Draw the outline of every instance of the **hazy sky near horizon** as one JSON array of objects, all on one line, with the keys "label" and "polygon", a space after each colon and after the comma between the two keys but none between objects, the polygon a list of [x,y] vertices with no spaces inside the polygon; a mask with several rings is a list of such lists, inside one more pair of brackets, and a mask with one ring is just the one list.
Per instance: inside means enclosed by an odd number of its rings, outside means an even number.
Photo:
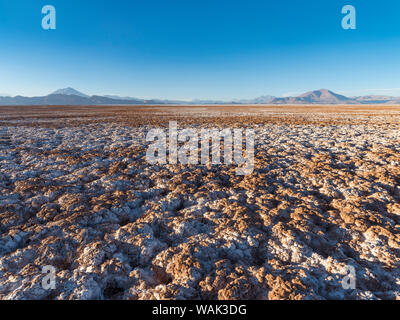
[{"label": "hazy sky near horizon", "polygon": [[[396,0],[303,0],[282,0],[278,1],[256,0],[237,1],[219,0],[148,0],[144,1],[64,0],[0,0],[0,94],[45,95],[59,88],[72,87],[88,94],[113,94],[146,98],[190,99],[199,98],[221,99],[250,98],[265,95],[294,95],[315,89],[326,88],[349,96],[369,94],[400,95],[400,1]],[[357,30],[342,30],[342,6],[352,4],[357,11]],[[42,6],[49,4],[56,8],[57,30],[42,30]]]}]

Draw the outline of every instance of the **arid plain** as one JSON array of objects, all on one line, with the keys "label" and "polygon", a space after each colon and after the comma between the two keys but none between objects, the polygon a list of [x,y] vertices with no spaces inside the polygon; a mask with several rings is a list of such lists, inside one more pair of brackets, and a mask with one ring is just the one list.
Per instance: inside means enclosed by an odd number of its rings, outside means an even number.
[{"label": "arid plain", "polygon": [[[400,107],[396,106],[214,106],[0,107],[0,299],[400,299]],[[150,165],[146,160],[146,133],[152,128],[167,128],[170,121],[177,121],[179,128],[250,128],[255,130],[255,166],[252,175],[241,176],[235,175],[235,165]],[[42,287],[44,265],[56,268],[56,286],[52,291]],[[342,283],[353,268],[355,288],[344,288]]]}]

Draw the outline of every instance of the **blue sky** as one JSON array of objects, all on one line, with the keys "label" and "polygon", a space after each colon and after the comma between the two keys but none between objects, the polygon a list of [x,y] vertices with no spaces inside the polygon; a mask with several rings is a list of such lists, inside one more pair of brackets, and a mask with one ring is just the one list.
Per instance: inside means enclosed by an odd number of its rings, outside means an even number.
[{"label": "blue sky", "polygon": [[[149,0],[143,1],[61,0],[0,0],[0,93],[28,95],[45,95],[57,89],[70,86],[89,94],[114,94],[150,98],[192,99],[197,98],[227,99],[256,97],[262,95],[293,95],[314,89],[327,88],[346,95],[381,94],[400,95],[400,0],[375,1],[371,0],[282,0],[278,1],[256,0],[237,1],[217,0]],[[57,30],[46,31],[41,28],[42,8],[46,4],[54,5],[57,15]],[[357,30],[343,30],[341,8],[347,4],[353,5],[357,11]]]}]

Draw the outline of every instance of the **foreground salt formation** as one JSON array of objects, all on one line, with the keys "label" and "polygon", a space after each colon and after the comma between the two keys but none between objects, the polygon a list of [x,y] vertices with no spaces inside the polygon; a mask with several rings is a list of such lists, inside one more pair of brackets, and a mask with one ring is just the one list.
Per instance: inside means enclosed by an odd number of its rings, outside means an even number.
[{"label": "foreground salt formation", "polygon": [[[397,121],[383,115],[380,120],[350,116],[361,121],[319,124],[311,123],[239,123],[240,126],[252,126],[256,131],[256,160],[254,174],[245,177],[235,176],[235,166],[191,166],[177,165],[149,166],[145,158],[146,147],[145,136],[149,126],[135,126],[111,121],[59,126],[34,126],[9,122],[0,129],[0,299],[400,299],[400,128]],[[42,268],[48,264],[57,269],[55,291],[42,288]],[[345,290],[341,285],[349,265],[356,269],[356,290]]]}]

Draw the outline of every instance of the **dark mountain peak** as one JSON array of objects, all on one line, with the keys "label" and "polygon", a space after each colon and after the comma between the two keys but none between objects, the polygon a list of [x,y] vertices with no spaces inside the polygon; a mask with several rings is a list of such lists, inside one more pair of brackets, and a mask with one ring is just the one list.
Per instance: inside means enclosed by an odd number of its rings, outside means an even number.
[{"label": "dark mountain peak", "polygon": [[332,104],[349,103],[352,99],[336,93],[327,89],[319,89],[321,90],[316,90],[305,93],[299,96],[298,98],[305,100],[305,102],[313,103]]},{"label": "dark mountain peak", "polygon": [[308,92],[307,92],[299,96],[300,98],[304,98],[311,97],[325,99],[333,99],[348,100],[348,98],[342,95],[337,94],[327,89],[318,89],[320,90],[316,90]]},{"label": "dark mountain peak", "polygon": [[320,89],[318,90],[310,91],[296,97],[277,98],[272,101],[273,104],[353,104],[357,103],[357,101],[336,93],[327,89]]}]

